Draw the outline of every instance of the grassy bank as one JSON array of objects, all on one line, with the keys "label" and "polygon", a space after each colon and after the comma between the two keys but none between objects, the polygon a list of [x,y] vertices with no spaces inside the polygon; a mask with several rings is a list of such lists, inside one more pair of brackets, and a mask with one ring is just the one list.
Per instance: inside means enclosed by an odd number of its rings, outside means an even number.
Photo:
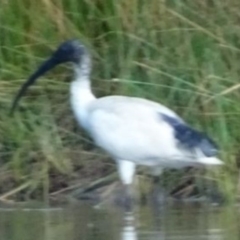
[{"label": "grassy bank", "polygon": [[13,97],[19,87],[44,58],[61,42],[66,39],[76,37],[80,39],[91,49],[94,61],[94,68],[92,76],[94,92],[99,96],[111,94],[120,94],[144,97],[160,102],[172,108],[196,127],[205,131],[215,139],[221,149],[221,157],[227,165],[220,171],[212,171],[205,176],[217,181],[222,191],[231,199],[236,198],[238,171],[236,163],[239,153],[240,125],[239,119],[240,109],[239,78],[240,41],[239,12],[240,8],[237,0],[204,1],[170,1],[158,0],[148,1],[132,0],[110,1],[89,1],[65,0],[59,1],[41,0],[37,1],[23,0],[1,1],[0,16],[1,47],[0,61],[0,199],[13,199],[23,200],[41,198],[48,199],[50,193],[79,184],[95,180],[114,171],[114,163],[108,160],[104,154],[95,149],[87,136],[81,132],[73,118],[69,105],[69,72],[64,68],[59,68],[40,80],[31,90],[22,102],[21,107],[14,117],[9,117],[8,112]]}]

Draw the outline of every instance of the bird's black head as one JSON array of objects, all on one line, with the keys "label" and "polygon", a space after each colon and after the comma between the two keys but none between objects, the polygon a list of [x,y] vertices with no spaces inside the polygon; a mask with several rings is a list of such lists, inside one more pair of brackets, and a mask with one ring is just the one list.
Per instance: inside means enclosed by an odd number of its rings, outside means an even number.
[{"label": "bird's black head", "polygon": [[16,107],[18,102],[23,95],[26,91],[28,87],[34,83],[37,79],[38,78],[56,66],[63,63],[70,62],[76,64],[80,64],[81,60],[82,57],[87,54],[87,51],[85,47],[77,40],[69,40],[65,42],[64,42],[58,47],[56,51],[54,51],[51,57],[40,65],[40,66],[29,78],[22,86],[15,98],[12,105],[11,110],[12,114]]},{"label": "bird's black head", "polygon": [[77,40],[73,39],[75,40],[69,40],[61,44],[55,52],[53,53],[52,58],[56,63],[57,64],[65,63],[66,62],[70,62],[78,64],[80,62],[82,55],[86,54],[86,50],[84,46]]}]

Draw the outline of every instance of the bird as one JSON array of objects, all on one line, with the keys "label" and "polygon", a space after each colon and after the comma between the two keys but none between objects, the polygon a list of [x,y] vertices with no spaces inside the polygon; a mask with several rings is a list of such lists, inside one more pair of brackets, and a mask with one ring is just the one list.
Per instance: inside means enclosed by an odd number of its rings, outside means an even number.
[{"label": "bird", "polygon": [[14,112],[21,98],[32,84],[40,77],[58,65],[66,63],[71,63],[74,74],[73,80],[70,84],[70,103],[75,117],[78,123],[89,135],[93,140],[97,146],[105,150],[116,163],[120,179],[123,185],[127,187],[132,185],[137,165],[141,165],[148,166],[154,170],[168,168],[180,168],[192,166],[217,165],[224,163],[217,157],[219,150],[215,142],[204,133],[193,128],[187,123],[176,113],[167,107],[159,103],[142,98],[127,96],[105,96],[98,99],[93,93],[91,87],[91,81],[92,63],[90,54],[86,46],[80,41],[76,39],[71,39],[61,43],[47,60],[43,62],[40,66],[28,79],[21,87],[14,99],[11,108],[11,113]]}]

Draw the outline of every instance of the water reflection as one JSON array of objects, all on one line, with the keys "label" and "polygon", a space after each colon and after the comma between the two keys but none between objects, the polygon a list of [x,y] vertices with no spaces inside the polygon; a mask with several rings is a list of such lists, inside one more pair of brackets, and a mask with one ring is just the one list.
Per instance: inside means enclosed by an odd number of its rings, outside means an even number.
[{"label": "water reflection", "polygon": [[157,209],[147,206],[136,209],[132,212],[124,213],[121,209],[110,207],[107,209],[95,209],[87,205],[75,205],[64,208],[44,209],[0,209],[0,239],[3,240],[97,240],[170,240],[178,239],[187,240],[222,240],[224,239],[239,240],[239,215],[236,208],[215,208],[204,206],[190,205],[168,206],[163,209]]},{"label": "water reflection", "polygon": [[122,231],[122,240],[137,240],[137,236],[135,224],[135,220],[134,213],[132,212],[126,212],[124,215],[124,225]]},{"label": "water reflection", "polygon": [[124,219],[125,224],[122,230],[122,236],[121,240],[170,240],[179,239],[186,240],[190,239],[197,240],[212,240],[235,239],[239,239],[238,226],[238,215],[234,210],[234,208],[227,208],[223,209],[219,208],[212,208],[189,204],[189,205],[172,206],[165,209],[150,209],[147,207],[141,209],[137,212],[125,214]]}]

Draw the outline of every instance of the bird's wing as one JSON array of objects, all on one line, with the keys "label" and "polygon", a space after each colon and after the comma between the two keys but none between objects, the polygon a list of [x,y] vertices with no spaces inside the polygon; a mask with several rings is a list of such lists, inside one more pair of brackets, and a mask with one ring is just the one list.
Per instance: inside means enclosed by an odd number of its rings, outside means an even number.
[{"label": "bird's wing", "polygon": [[174,112],[163,105],[147,100],[139,98],[116,96],[109,96],[97,100],[89,107],[89,131],[93,138],[99,146],[106,150],[114,156],[120,158],[128,157],[130,159],[170,158],[173,156],[184,156],[181,154],[188,152],[191,154],[196,151],[206,157],[211,157],[216,155],[217,150],[216,146],[212,140],[202,133],[190,127]]},{"label": "bird's wing", "polygon": [[159,117],[161,112],[170,116],[175,117],[182,121],[173,111],[159,104],[147,100],[129,97],[123,97],[111,96],[96,100],[90,107],[88,121],[89,119],[89,128],[88,130],[97,144],[112,154],[118,153],[118,158],[124,152],[128,158],[135,159],[142,157],[147,158],[153,157],[154,158],[168,156],[172,154],[177,154],[176,143],[172,126]]},{"label": "bird's wing", "polygon": [[92,104],[90,108],[90,112],[92,112],[98,109],[102,109],[106,111],[109,111],[117,113],[124,111],[126,111],[133,108],[138,108],[140,115],[141,113],[141,108],[143,111],[148,109],[149,113],[151,111],[155,113],[159,112],[171,117],[176,118],[180,121],[178,122],[183,122],[183,121],[175,112],[163,105],[146,99],[134,97],[118,96],[108,96],[106,97],[100,98]]}]

